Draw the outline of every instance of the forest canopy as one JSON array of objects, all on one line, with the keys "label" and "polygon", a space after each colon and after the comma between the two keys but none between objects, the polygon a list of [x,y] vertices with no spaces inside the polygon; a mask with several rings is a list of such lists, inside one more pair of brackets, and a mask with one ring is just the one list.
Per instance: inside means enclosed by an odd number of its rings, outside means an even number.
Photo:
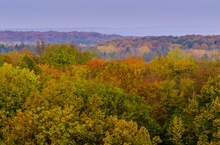
[{"label": "forest canopy", "polygon": [[0,55],[0,144],[16,144],[98,144],[103,144],[107,145],[114,144],[130,144],[139,145],[162,144],[166,145],[175,144],[220,144],[219,139],[219,121],[220,117],[219,113],[220,81],[220,67],[218,59],[199,58],[187,55],[178,47],[174,47],[168,51],[166,55],[158,56],[147,62],[143,57],[137,56],[131,56],[120,59],[105,59],[92,52],[84,51],[79,51],[75,45],[69,44],[54,44],[42,45],[42,44],[34,49],[40,49],[39,53],[33,53],[27,49],[17,50]]}]

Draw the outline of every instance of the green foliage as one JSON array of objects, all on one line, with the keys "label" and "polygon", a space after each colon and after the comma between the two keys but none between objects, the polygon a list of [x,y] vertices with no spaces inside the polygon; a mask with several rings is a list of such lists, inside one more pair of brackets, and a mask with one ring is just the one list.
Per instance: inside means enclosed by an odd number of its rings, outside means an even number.
[{"label": "green foliage", "polygon": [[128,95],[123,93],[120,89],[116,88],[111,85],[103,85],[99,83],[101,82],[89,83],[84,83],[84,84],[81,82],[76,84],[76,90],[74,93],[75,95],[83,98],[85,104],[84,109],[88,108],[91,104],[88,104],[88,100],[89,96],[96,95],[100,96],[101,99],[103,103],[100,106],[100,108],[106,116],[111,116],[109,115],[115,116],[116,114],[119,119],[131,120],[131,119],[137,122],[139,126],[144,126],[151,130],[151,131],[156,128],[158,127],[156,123],[154,121],[150,116],[150,108],[143,98],[133,95]]},{"label": "green foliage", "polygon": [[220,138],[219,134],[220,130],[219,129],[220,111],[220,99],[219,101],[220,94],[220,90],[219,92],[220,86],[220,76],[219,76],[214,79],[210,79],[207,83],[202,89],[201,91],[201,95],[197,96],[196,100],[198,103],[198,105],[194,107],[198,110],[194,121],[195,127],[195,129],[199,142],[197,143],[202,144],[209,144],[207,143],[215,144],[219,144],[220,142]]},{"label": "green foliage", "polygon": [[31,72],[32,70],[36,73],[34,74],[39,74],[41,71],[39,67],[35,62],[34,60],[29,57],[30,56],[25,55],[22,60],[23,61],[19,62],[18,66],[20,66],[22,68],[26,68],[30,70]]},{"label": "green foliage", "polygon": [[204,85],[201,91],[201,95],[197,98],[199,105],[199,107],[204,107],[209,106],[212,102],[214,100],[218,97],[220,97],[220,76],[218,76],[214,78],[210,78],[207,83],[208,84]]},{"label": "green foliage", "polygon": [[3,65],[5,61],[3,60],[5,60],[5,56],[2,54],[0,54],[0,66],[2,66]]},{"label": "green foliage", "polygon": [[[181,94],[180,96],[180,92],[176,86],[176,85],[175,81],[171,81],[167,80],[159,84],[155,84],[155,87],[156,91],[147,98],[146,98],[147,100],[151,105],[153,109],[153,118],[155,118],[160,125],[167,125],[167,122],[168,124],[170,117],[171,119],[173,115],[176,115],[182,112],[186,104],[184,97]],[[166,126],[164,126],[165,128],[163,129],[166,129]]]},{"label": "green foliage", "polygon": [[180,145],[185,144],[182,141],[182,136],[185,131],[184,127],[184,123],[183,123],[182,119],[176,116],[173,119],[173,120],[168,129],[168,135],[170,136],[169,140],[175,145]]},{"label": "green foliage", "polygon": [[11,66],[13,65],[8,64],[4,64],[0,69],[0,90],[1,94],[0,101],[0,109],[4,109],[7,111],[11,112],[15,112],[17,108],[18,109],[22,109],[23,105],[28,97],[34,96],[38,94],[38,90],[37,90],[39,82],[38,83],[37,76],[33,73],[26,69],[21,69],[18,67],[15,68]]},{"label": "green foliage", "polygon": [[[89,97],[89,101],[90,107],[86,109],[83,113],[80,113],[80,106],[76,105],[65,106],[62,110],[59,106],[55,107],[49,108],[40,107],[24,111],[17,110],[16,116],[11,119],[2,123],[4,126],[1,131],[2,135],[2,139],[5,143],[12,144],[74,144],[102,144],[106,143],[110,132],[111,139],[118,138],[118,142],[130,143],[149,144],[151,141],[147,129],[143,127],[139,130],[136,123],[131,121],[127,122],[124,120],[119,120],[115,117],[109,117],[105,118],[99,107],[102,103],[99,97],[94,95],[94,96]],[[118,135],[117,134],[117,130],[123,133]],[[1,118],[5,119],[4,117]]]},{"label": "green foliage", "polygon": [[149,62],[148,66],[151,73],[160,77],[163,79],[169,79],[178,78],[185,75],[194,73],[197,68],[197,66],[194,60],[191,58],[182,54],[179,49],[176,49],[176,50],[169,52],[167,56],[159,57],[161,58],[156,57],[150,62]]},{"label": "green foliage", "polygon": [[119,120],[115,117],[110,117],[108,121],[110,121],[112,125],[110,130],[106,133],[106,137],[103,140],[105,145],[119,145],[117,144],[126,145],[133,145],[131,144],[140,145],[150,145],[152,144],[148,131],[147,132],[146,128],[142,127],[138,130],[138,127],[136,123],[132,121],[126,122],[128,121],[123,120]]},{"label": "green foliage", "polygon": [[61,45],[57,44],[53,44],[55,45],[48,45],[44,53],[42,53],[41,58],[41,62],[44,63],[48,64],[57,68],[65,68],[70,66],[74,64],[86,64],[87,60],[88,61],[93,57],[87,52],[81,52],[76,49],[75,45],[67,45],[63,44]]}]

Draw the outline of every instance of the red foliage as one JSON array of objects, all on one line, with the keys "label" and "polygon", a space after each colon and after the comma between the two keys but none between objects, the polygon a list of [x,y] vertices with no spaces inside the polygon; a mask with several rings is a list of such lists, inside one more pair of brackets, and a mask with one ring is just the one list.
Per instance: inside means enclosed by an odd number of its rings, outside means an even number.
[{"label": "red foliage", "polygon": [[105,62],[105,60],[101,60],[101,59],[96,58],[91,60],[87,63],[87,66],[91,69],[101,68],[102,66]]}]

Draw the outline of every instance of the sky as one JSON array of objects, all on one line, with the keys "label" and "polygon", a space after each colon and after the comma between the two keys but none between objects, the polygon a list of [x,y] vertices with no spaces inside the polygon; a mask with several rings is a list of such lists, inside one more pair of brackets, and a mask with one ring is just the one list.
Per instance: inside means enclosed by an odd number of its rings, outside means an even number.
[{"label": "sky", "polygon": [[123,35],[175,35],[198,34],[207,35],[216,34],[220,34],[220,0],[0,0],[1,5],[0,12],[0,30],[14,30],[18,29],[23,30],[63,30],[70,31],[68,30],[89,31],[98,31],[102,33],[117,33]]}]

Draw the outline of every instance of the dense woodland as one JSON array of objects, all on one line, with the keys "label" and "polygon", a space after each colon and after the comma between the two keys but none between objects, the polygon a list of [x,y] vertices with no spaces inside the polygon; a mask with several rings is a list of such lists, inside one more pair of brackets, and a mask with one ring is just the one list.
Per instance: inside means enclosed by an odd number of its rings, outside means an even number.
[{"label": "dense woodland", "polygon": [[102,54],[105,58],[113,58],[122,59],[131,56],[139,56],[144,57],[145,61],[149,61],[155,57],[156,56],[163,56],[167,55],[169,51],[177,47],[179,47],[182,51],[182,53],[191,55],[198,58],[207,57],[205,58],[214,59],[216,55],[217,53],[218,55],[220,48],[220,36],[211,36],[191,35],[187,35],[185,36],[178,37],[170,36],[165,36],[155,37],[151,36],[147,37],[134,37],[130,38],[126,37],[119,39],[115,39],[106,41],[102,41],[98,42],[95,48],[98,52]]},{"label": "dense woodland", "polygon": [[211,60],[206,57],[200,59],[183,53],[178,47],[169,50],[166,55],[158,57],[154,57],[151,61],[147,62],[141,57],[130,56],[123,59],[104,59],[91,52],[85,51],[81,52],[72,44],[50,44],[46,45],[41,43],[35,49],[35,54],[25,48],[18,51],[17,50],[0,55],[0,137],[0,144],[12,145],[37,144],[73,144],[82,145],[86,144],[125,145],[148,145],[160,144],[169,145],[186,144],[213,145],[220,144],[220,64],[218,59]]},{"label": "dense woodland", "polygon": [[116,35],[109,35],[92,32],[58,32],[54,31],[44,32],[36,32],[32,31],[28,32],[16,31],[0,31],[0,53],[6,53],[15,50],[19,51],[24,48],[28,48],[31,52],[35,53],[35,47],[37,47],[43,43],[46,44],[62,43],[71,44],[76,44],[78,49],[82,51],[92,51],[98,54],[105,59],[123,59],[132,56],[138,56],[143,58],[147,62],[151,60],[155,57],[166,56],[170,50],[171,51],[177,47],[181,49],[183,54],[187,54],[197,58],[206,58],[212,60],[219,59],[220,43],[220,36],[218,35],[207,36],[195,35],[188,35],[179,37],[169,36],[162,36],[158,37],[154,36],[142,37],[128,37]]}]

